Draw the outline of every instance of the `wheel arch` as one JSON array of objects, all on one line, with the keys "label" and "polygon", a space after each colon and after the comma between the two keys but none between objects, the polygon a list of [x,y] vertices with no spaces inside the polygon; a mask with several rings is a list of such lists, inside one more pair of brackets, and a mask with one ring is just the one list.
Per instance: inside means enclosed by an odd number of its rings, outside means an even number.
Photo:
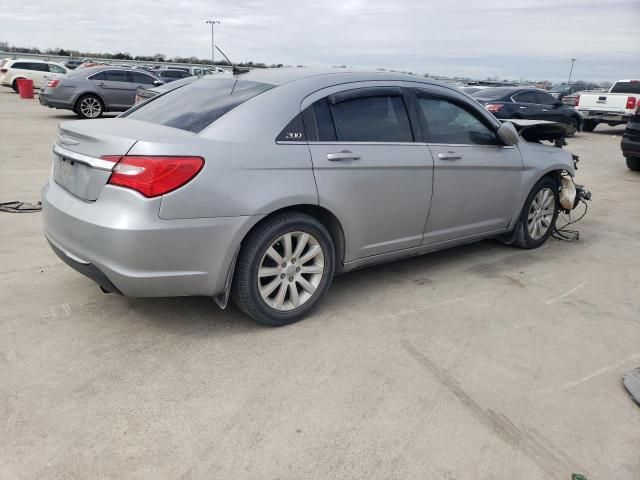
[{"label": "wheel arch", "polygon": [[74,112],[78,108],[78,104],[83,97],[87,96],[93,96],[97,98],[101,103],[103,108],[103,112],[107,112],[106,104],[103,98],[98,93],[91,91],[84,91],[76,95],[73,101],[73,110]]}]

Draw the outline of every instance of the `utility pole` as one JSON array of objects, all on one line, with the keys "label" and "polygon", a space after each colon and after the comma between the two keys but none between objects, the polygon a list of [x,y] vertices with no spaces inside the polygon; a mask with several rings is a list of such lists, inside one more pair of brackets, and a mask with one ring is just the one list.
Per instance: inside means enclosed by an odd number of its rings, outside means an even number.
[{"label": "utility pole", "polygon": [[573,69],[575,61],[578,59],[574,58],[571,58],[571,67],[568,82],[569,86],[570,85],[572,74]]},{"label": "utility pole", "polygon": [[218,20],[213,19],[215,20],[207,20],[206,22],[207,24],[211,24],[211,50],[212,66],[215,72],[215,52],[214,31],[214,24],[218,24],[222,23]]}]

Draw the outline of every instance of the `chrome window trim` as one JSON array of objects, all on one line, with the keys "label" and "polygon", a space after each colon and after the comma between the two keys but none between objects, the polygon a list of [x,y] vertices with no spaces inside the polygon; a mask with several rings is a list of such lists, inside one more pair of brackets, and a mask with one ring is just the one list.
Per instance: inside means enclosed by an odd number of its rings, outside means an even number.
[{"label": "chrome window trim", "polygon": [[432,142],[425,144],[428,146],[435,146],[458,147],[475,147],[494,148],[511,149],[515,149],[515,146],[511,145],[493,145],[471,144],[459,144],[437,143]]},{"label": "chrome window trim", "polygon": [[111,171],[116,164],[116,163],[98,158],[89,156],[68,150],[56,144],[53,148],[53,152],[58,155],[89,166],[95,169],[106,171]]},{"label": "chrome window trim", "polygon": [[[388,146],[390,145],[401,146],[422,145],[424,146],[428,144],[422,142],[383,142],[351,141],[310,141],[305,143],[309,145],[384,145]],[[305,142],[290,142],[299,144]],[[276,142],[279,143],[285,143],[283,142]]]}]

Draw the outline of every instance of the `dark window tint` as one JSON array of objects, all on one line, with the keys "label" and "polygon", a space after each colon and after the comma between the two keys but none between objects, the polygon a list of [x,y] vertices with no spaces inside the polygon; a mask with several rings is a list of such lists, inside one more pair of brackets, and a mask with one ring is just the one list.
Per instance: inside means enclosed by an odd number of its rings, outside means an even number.
[{"label": "dark window tint", "polygon": [[57,65],[51,64],[49,64],[49,70],[54,73],[64,74],[66,71],[65,69]]},{"label": "dark window tint", "polygon": [[24,62],[17,62],[12,64],[11,68],[28,70],[32,70],[31,65]]},{"label": "dark window tint", "polygon": [[129,77],[127,71],[111,70],[107,70],[104,72],[106,81],[121,82],[130,82]]},{"label": "dark window tint", "polygon": [[105,72],[98,72],[90,77],[91,80],[99,80],[103,81],[106,80],[106,76]]},{"label": "dark window tint", "polygon": [[304,124],[302,118],[302,112],[294,117],[278,136],[275,141],[298,142],[306,142],[305,129]]},{"label": "dark window tint", "polygon": [[332,117],[328,102],[325,98],[313,104],[313,108],[317,126],[319,141],[336,141],[336,134]]},{"label": "dark window tint", "polygon": [[36,71],[49,72],[49,65],[44,63],[34,63],[32,64],[31,65],[31,69]]},{"label": "dark window tint", "polygon": [[193,132],[199,132],[236,107],[259,94],[271,89],[273,85],[269,84],[231,79],[210,79],[197,81],[159,96],[143,104],[125,116],[131,118],[172,127]]},{"label": "dark window tint", "polygon": [[149,85],[153,85],[155,80],[154,78],[148,75],[137,72],[129,72],[132,76],[133,80],[134,83],[138,84]]},{"label": "dark window tint", "polygon": [[365,97],[358,97],[333,104],[329,104],[334,123],[337,141],[344,142],[413,142],[413,137],[407,112],[401,96],[369,96]]},{"label": "dark window tint", "polygon": [[537,92],[527,91],[529,92],[524,92],[518,93],[513,96],[514,101],[518,103],[527,103],[534,104],[538,103],[538,99],[536,93]]},{"label": "dark window tint", "polygon": [[545,105],[554,105],[558,102],[557,101],[554,97],[546,93],[542,92],[536,92],[536,103],[537,103]]},{"label": "dark window tint", "polygon": [[631,81],[629,82],[616,82],[612,88],[610,93],[621,93],[640,94],[640,81]]},{"label": "dark window tint", "polygon": [[488,88],[482,89],[472,94],[473,97],[480,98],[484,100],[498,100],[510,97],[514,91],[513,88],[506,87],[499,87],[495,88]]},{"label": "dark window tint", "polygon": [[419,96],[418,101],[427,124],[427,140],[432,143],[451,144],[493,145],[498,144],[495,133],[473,113],[455,103],[443,98],[427,96]]}]

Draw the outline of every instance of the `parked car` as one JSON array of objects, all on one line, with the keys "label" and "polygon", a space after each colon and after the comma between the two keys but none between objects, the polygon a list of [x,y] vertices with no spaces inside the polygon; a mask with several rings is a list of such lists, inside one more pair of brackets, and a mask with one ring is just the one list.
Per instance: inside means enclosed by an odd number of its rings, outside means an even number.
[{"label": "parked car", "polygon": [[69,69],[75,70],[73,69],[75,69],[83,63],[84,63],[83,60],[79,59],[71,59],[63,63]]},{"label": "parked car", "polygon": [[192,76],[191,74],[181,69],[160,69],[153,72],[155,76],[166,83],[167,83]]},{"label": "parked car", "polygon": [[36,89],[41,87],[41,84],[52,79],[59,79],[65,76],[69,71],[67,68],[57,63],[39,60],[29,59],[17,59],[15,60],[7,59],[0,68],[0,84],[4,86],[13,88],[16,92],[18,91],[17,80],[22,79],[31,79]]},{"label": "parked car", "polygon": [[581,124],[581,117],[575,109],[568,107],[545,91],[533,88],[511,87],[486,88],[471,95],[486,108],[486,110],[494,114],[497,118],[508,119],[530,119],[552,121],[566,124],[578,130]]},{"label": "parked car", "polygon": [[191,76],[165,84],[164,85],[145,88],[137,88],[134,105],[140,103],[156,96],[173,90],[189,84],[199,79],[201,77],[194,76]]},{"label": "parked car", "polygon": [[42,193],[44,232],[54,251],[63,261],[94,280],[106,291],[132,296],[210,296],[224,308],[230,295],[243,311],[262,324],[281,325],[299,320],[318,304],[331,285],[333,274],[492,237],[525,248],[539,248],[551,234],[558,214],[559,184],[564,175],[574,176],[574,161],[569,151],[522,140],[511,123],[502,123],[455,87],[405,74],[385,72],[360,73],[342,70],[280,69],[276,71],[255,70],[241,75],[209,75],[140,104],[115,119],[65,122],[60,125],[51,178]]},{"label": "parked car", "polygon": [[635,171],[640,171],[640,107],[638,107],[628,123],[622,137],[621,146],[623,154],[626,159],[626,163],[628,168]]},{"label": "parked car", "polygon": [[105,112],[124,111],[134,105],[136,88],[162,85],[165,82],[146,72],[121,67],[101,66],[77,70],[62,79],[51,80],[39,95],[40,104],[52,108],[72,110],[79,116],[85,118],[98,118]]},{"label": "parked car", "polygon": [[640,80],[619,80],[613,84],[608,93],[594,93],[596,94],[585,93],[578,96],[576,103],[576,108],[580,113],[584,119],[583,128],[586,131],[593,131],[599,123],[605,123],[611,126],[626,124],[634,114],[636,107],[640,105]]},{"label": "parked car", "polygon": [[553,85],[549,91],[549,94],[558,100],[562,101],[565,96],[571,95],[575,93],[579,90],[576,85],[566,84],[556,84],[558,85]]}]

